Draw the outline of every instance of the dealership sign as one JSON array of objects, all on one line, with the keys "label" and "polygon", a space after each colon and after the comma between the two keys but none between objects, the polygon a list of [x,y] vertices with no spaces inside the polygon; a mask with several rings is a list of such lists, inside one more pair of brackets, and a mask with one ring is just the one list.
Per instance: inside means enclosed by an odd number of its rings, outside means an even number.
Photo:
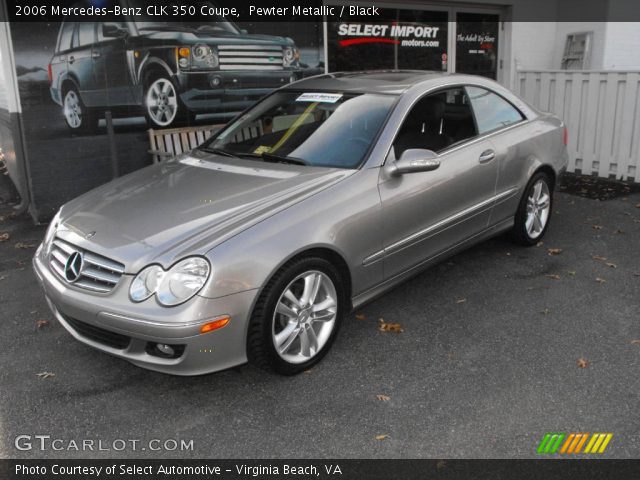
[{"label": "dealership sign", "polygon": [[347,47],[354,45],[373,43],[386,43],[409,47],[439,47],[441,42],[437,38],[440,27],[427,25],[403,24],[395,22],[392,24],[373,24],[351,23],[339,23],[337,33],[340,38],[339,43],[340,47]]}]

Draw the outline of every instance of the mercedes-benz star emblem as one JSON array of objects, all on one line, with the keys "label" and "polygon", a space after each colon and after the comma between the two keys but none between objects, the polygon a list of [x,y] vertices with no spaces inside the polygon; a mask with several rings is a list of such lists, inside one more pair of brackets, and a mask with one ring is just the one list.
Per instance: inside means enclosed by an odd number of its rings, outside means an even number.
[{"label": "mercedes-benz star emblem", "polygon": [[64,273],[66,280],[72,283],[76,281],[80,278],[83,264],[83,254],[79,252],[75,252],[70,255],[65,264]]}]

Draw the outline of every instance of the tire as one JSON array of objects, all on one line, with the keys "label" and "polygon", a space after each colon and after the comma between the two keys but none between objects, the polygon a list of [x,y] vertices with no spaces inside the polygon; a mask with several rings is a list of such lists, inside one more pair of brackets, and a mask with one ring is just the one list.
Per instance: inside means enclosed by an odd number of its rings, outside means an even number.
[{"label": "tire", "polygon": [[[269,281],[259,296],[250,319],[247,340],[247,353],[249,362],[260,368],[284,375],[293,375],[308,369],[319,362],[328,352],[337,335],[347,303],[344,283],[337,268],[323,257],[308,257],[291,261],[280,269]],[[305,301],[305,285],[309,285],[309,298],[312,302]],[[321,280],[314,299],[312,292],[318,280]],[[313,275],[314,283],[307,279]],[[294,296],[298,303],[292,302]]]},{"label": "tire", "polygon": [[167,74],[159,74],[150,77],[145,83],[143,105],[145,117],[149,126],[159,129],[179,126],[192,123],[195,119],[195,114],[189,111],[180,99],[178,93],[178,89],[174,83]]},{"label": "tire", "polygon": [[519,205],[515,218],[514,226],[512,232],[512,237],[516,243],[526,246],[536,245],[545,235],[549,225],[553,208],[553,183],[550,176],[544,172],[538,172],[532,177],[528,183]]},{"label": "tire", "polygon": [[80,134],[93,133],[97,130],[99,117],[96,112],[89,109],[84,104],[76,87],[73,86],[64,92],[63,101],[63,113],[67,126],[72,132]]}]

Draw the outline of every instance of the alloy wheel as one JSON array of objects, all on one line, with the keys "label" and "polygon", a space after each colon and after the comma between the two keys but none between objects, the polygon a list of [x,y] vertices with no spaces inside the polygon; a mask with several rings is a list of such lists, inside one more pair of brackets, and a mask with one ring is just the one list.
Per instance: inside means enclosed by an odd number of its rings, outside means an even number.
[{"label": "alloy wheel", "polygon": [[338,305],[336,288],[329,276],[322,272],[315,270],[304,272],[292,280],[283,291],[276,305],[272,325],[272,340],[277,353],[281,358],[290,363],[298,364],[306,362],[318,354],[330,338],[336,323]]},{"label": "alloy wheel", "polygon": [[67,91],[64,101],[64,112],[65,118],[68,124],[71,128],[75,129],[79,128],[82,124],[82,107],[78,96],[74,90]]},{"label": "alloy wheel", "polygon": [[532,187],[529,195],[527,199],[527,211],[525,225],[527,233],[531,239],[535,239],[539,237],[544,230],[549,218],[551,204],[551,200],[549,188],[547,184],[543,179],[539,179]]},{"label": "alloy wheel", "polygon": [[173,84],[169,79],[161,78],[152,83],[149,88],[146,97],[146,106],[149,117],[159,126],[167,126],[171,124],[175,118],[178,110],[178,103],[176,91]]}]

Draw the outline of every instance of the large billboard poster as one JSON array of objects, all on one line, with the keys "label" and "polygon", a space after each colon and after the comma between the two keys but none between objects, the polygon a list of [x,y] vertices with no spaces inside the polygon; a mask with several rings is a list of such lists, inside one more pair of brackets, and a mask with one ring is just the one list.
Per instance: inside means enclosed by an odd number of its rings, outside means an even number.
[{"label": "large billboard poster", "polygon": [[379,9],[379,17],[374,21],[351,21],[347,19],[328,23],[329,71],[352,71],[374,69],[410,69],[443,71],[447,69],[448,12],[442,11]]},{"label": "large billboard poster", "polygon": [[[221,124],[272,90],[302,77],[324,72],[322,25],[317,23],[290,22],[286,23],[235,23],[221,17],[214,21],[162,22],[138,16],[118,22],[65,21],[67,22],[10,23],[23,116],[23,124],[35,216],[42,220],[50,218],[60,204],[112,178],[112,162],[115,154],[121,175],[151,163],[148,130]],[[108,139],[105,119],[106,111],[112,115],[115,135]]]}]

